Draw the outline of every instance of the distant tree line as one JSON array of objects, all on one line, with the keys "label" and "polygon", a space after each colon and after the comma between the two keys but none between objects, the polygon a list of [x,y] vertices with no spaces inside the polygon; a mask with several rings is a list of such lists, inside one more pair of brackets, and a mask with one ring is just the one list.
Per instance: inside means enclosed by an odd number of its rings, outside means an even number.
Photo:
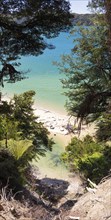
[{"label": "distant tree line", "polygon": [[81,14],[73,13],[74,18],[73,19],[72,24],[73,22],[73,26],[78,26],[82,25],[89,26],[94,25],[93,20],[95,16],[94,14]]}]

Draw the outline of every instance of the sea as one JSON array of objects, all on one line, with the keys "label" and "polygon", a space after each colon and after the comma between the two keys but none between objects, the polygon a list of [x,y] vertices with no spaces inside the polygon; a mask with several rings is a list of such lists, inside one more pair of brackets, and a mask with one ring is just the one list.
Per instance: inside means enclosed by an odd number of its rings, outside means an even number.
[{"label": "sea", "polygon": [[46,49],[42,55],[36,57],[34,56],[27,56],[23,57],[22,56],[20,60],[17,61],[21,63],[21,64],[19,68],[17,66],[17,70],[20,70],[24,72],[29,71],[26,75],[27,79],[12,84],[6,83],[4,89],[2,89],[2,92],[4,96],[8,96],[9,98],[13,96],[13,94],[19,94],[29,90],[33,90],[36,92],[35,99],[35,104],[44,108],[46,108],[59,112],[65,112],[66,110],[64,106],[67,98],[64,95],[64,89],[62,88],[62,84],[60,80],[60,79],[64,78],[64,73],[60,74],[57,66],[53,65],[53,62],[60,62],[61,60],[61,56],[64,54],[69,54],[73,46],[73,37],[71,37],[69,33],[61,32],[58,37],[46,40],[48,41],[46,42],[55,45],[55,49]]},{"label": "sea", "polygon": [[[60,74],[57,66],[53,65],[53,62],[61,62],[61,56],[65,54],[70,54],[71,50],[73,47],[73,41],[74,37],[70,36],[69,32],[61,32],[58,37],[46,40],[48,41],[46,42],[55,45],[55,49],[46,49],[42,55],[36,57],[34,56],[27,56],[23,57],[18,61],[22,63],[19,68],[17,66],[17,70],[25,71],[29,70],[28,74],[26,79],[18,82],[10,84],[11,83],[6,83],[4,88],[2,89],[2,93],[4,97],[12,98],[14,94],[19,94],[29,90],[33,90],[37,93],[34,98],[35,104],[36,105],[44,109],[44,108],[59,113],[66,113],[65,104],[67,99],[63,93],[64,93],[60,79],[64,78],[64,73]],[[33,160],[33,165],[36,165],[39,169],[40,173],[43,177],[58,178],[63,179],[68,177],[68,171],[66,167],[61,162],[60,157],[61,153],[65,151],[65,143],[61,140],[67,138],[65,137],[62,138],[57,136],[54,138],[55,144],[53,148],[52,152],[47,152],[46,157],[42,157],[37,161]]]}]

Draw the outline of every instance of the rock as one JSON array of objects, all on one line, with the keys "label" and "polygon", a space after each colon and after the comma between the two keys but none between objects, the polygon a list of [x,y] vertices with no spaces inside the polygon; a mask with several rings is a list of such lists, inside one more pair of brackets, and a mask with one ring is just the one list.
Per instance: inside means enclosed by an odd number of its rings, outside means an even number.
[{"label": "rock", "polygon": [[[72,216],[79,216],[80,218],[80,220],[102,220],[106,219],[111,220],[111,176],[109,176],[108,179],[105,179],[105,182],[103,182],[98,185],[95,193],[88,192],[83,195],[78,199],[77,203],[73,206],[72,210],[71,210],[69,215]],[[90,189],[93,190],[95,189]]]}]

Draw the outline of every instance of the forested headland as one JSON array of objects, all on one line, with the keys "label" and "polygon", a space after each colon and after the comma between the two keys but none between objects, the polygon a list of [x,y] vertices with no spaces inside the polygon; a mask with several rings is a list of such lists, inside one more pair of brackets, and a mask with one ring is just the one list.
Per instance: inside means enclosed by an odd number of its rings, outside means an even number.
[{"label": "forested headland", "polygon": [[88,26],[93,25],[93,21],[92,20],[94,19],[95,15],[93,14],[81,14],[73,13],[74,18],[73,19],[73,24],[74,26],[83,25]]}]

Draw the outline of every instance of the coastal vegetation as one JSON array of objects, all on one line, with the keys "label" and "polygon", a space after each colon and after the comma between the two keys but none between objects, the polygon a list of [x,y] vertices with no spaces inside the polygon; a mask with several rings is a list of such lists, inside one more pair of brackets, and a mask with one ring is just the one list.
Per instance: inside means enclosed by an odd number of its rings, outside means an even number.
[{"label": "coastal vegetation", "polygon": [[[1,52],[0,61],[0,84],[1,90],[5,83],[14,83],[23,79],[26,77],[22,71],[18,71],[17,68],[20,64],[19,59],[23,56],[30,55],[37,56],[43,53],[46,48],[53,49],[53,45],[48,44],[46,41],[47,38],[52,38],[58,35],[60,31],[68,31],[72,24],[71,21],[72,16],[70,13],[70,6],[69,2],[64,0],[58,1],[40,1],[42,0],[36,2],[32,0],[30,1],[26,0],[22,1],[13,1],[2,0],[0,3],[0,54]],[[44,127],[42,123],[37,123],[37,119],[33,112],[33,97],[36,93],[33,91],[29,91],[22,94],[18,96],[14,95],[13,99],[9,102],[2,100],[2,90],[0,93],[0,145],[1,165],[1,169],[5,168],[5,172],[3,175],[0,171],[0,182],[6,184],[8,177],[13,183],[16,178],[15,172],[16,173],[23,179],[25,178],[24,174],[25,170],[28,166],[30,161],[34,158],[40,155],[44,156],[46,150],[51,150],[52,146],[52,139],[49,138],[49,134],[48,130]]]},{"label": "coastal vegetation", "polygon": [[[98,129],[96,135],[96,142],[91,141],[91,145],[98,145],[98,141],[108,141],[111,135],[110,130],[111,125],[110,114],[111,79],[110,56],[110,48],[109,44],[110,40],[110,16],[109,7],[111,6],[105,3],[99,4],[93,1],[89,4],[90,8],[102,11],[104,13],[89,15],[87,17],[94,18],[90,21],[95,25],[89,27],[78,27],[79,37],[74,40],[74,47],[72,48],[71,55],[63,55],[61,64],[59,64],[60,70],[66,74],[66,78],[62,80],[63,87],[67,89],[65,93],[69,100],[70,101],[66,104],[68,112],[72,116],[76,116],[79,123],[78,129],[81,129],[82,121],[83,123],[85,119],[88,123],[97,120]],[[69,4],[65,1],[59,3],[55,2],[50,2],[50,6],[43,2],[39,2],[35,5],[32,0],[29,4],[29,2],[24,2],[24,6],[19,2],[13,2],[12,6],[4,1],[1,2],[1,49],[1,62],[2,68],[0,74],[1,87],[4,87],[4,80],[11,83],[25,78],[22,72],[18,72],[15,68],[20,64],[15,61],[22,55],[40,55],[47,47],[51,49],[51,45],[46,44],[45,40],[42,36],[49,38],[56,36],[61,31],[67,31],[71,26],[71,20],[72,16],[69,11]],[[31,160],[35,157],[35,153],[43,156],[47,148],[51,150],[52,142],[48,137],[48,132],[42,123],[37,123],[32,108],[33,103],[32,99],[34,95],[34,91],[29,91],[19,96],[15,95],[13,99],[9,103],[1,99],[0,112],[1,110],[0,122],[1,126],[0,131],[1,149],[5,148],[16,160],[21,161],[21,167],[27,166]],[[93,158],[95,155],[95,162],[97,161],[98,155],[103,157],[106,145],[103,146],[100,142],[100,146],[99,150],[93,152]],[[64,154],[63,159],[70,162],[67,146],[66,151],[68,152]],[[89,150],[86,154],[87,154],[85,163],[90,155],[92,147],[88,146]],[[71,34],[74,35],[77,31],[77,27],[76,30],[71,30]],[[75,141],[76,139],[72,139],[71,147]],[[82,159],[82,155],[78,153],[78,157]],[[73,160],[75,161],[75,155],[72,153]],[[83,166],[77,163],[75,167]],[[89,140],[85,142],[87,148]],[[85,171],[86,176],[91,174]],[[45,21],[50,18],[50,23]],[[69,149],[73,153],[73,147]],[[84,140],[81,144],[78,145],[84,145]],[[52,13],[52,7],[55,13]],[[7,17],[3,15],[7,13]],[[85,19],[87,15],[84,15]]]},{"label": "coastal vegetation", "polygon": [[87,135],[83,140],[81,140],[75,137],[73,138],[66,148],[66,152],[62,154],[61,158],[69,168],[71,172],[80,172],[81,175],[84,175],[85,178],[88,178],[92,180],[93,182],[98,183],[99,183],[101,179],[105,176],[109,174],[109,170],[111,169],[110,159],[111,161],[111,146],[107,145],[109,144],[105,144],[95,141],[94,141],[92,137]]},{"label": "coastal vegetation", "polygon": [[[37,123],[37,117],[34,115],[33,102],[34,104],[33,97],[36,93],[33,91],[29,91],[19,95],[14,95],[13,99],[8,103],[7,101],[4,101],[2,106],[0,106],[1,108],[0,123],[0,154],[1,156],[0,169],[3,169],[3,164],[5,167],[5,173],[0,172],[0,180],[6,184],[7,180],[10,176],[11,179],[16,179],[15,170],[18,170],[18,172],[20,176],[20,181],[22,177],[24,182],[26,182],[25,177],[25,171],[30,165],[30,161],[35,158],[37,159],[40,155],[44,156],[46,151],[52,149],[53,140],[48,137],[49,133],[47,129],[45,128],[41,122]],[[2,181],[2,177],[3,179],[5,181]],[[14,169],[14,165],[15,163],[15,167]],[[13,172],[10,171],[13,170]]]},{"label": "coastal vegetation", "polygon": [[[86,184],[86,179],[89,178],[98,184],[102,178],[109,174],[111,167],[110,158],[111,160],[111,22],[111,3],[107,0],[92,0],[88,7],[96,10],[93,26],[87,27],[83,27],[79,26],[76,30],[71,30],[71,34],[75,35],[78,28],[79,36],[74,43],[74,47],[72,48],[71,55],[63,55],[62,61],[59,65],[60,69],[66,76],[62,81],[65,93],[69,100],[66,105],[69,115],[77,118],[78,124],[78,129],[81,131],[82,124],[96,122],[97,131],[94,137],[88,135],[82,140],[74,136],[66,148],[66,152],[61,155],[61,158],[73,173],[81,174],[84,178]],[[34,99],[35,92],[32,90],[19,95],[15,95],[9,102],[2,99],[2,92],[0,92],[0,218],[5,219],[38,219],[62,219],[69,218],[69,210],[77,201],[80,195],[79,188],[75,190],[76,186],[72,189],[76,191],[76,196],[72,200],[65,198],[69,182],[47,178],[41,180],[37,180],[37,169],[33,172],[32,160],[44,156],[48,150],[52,151],[53,141],[49,136],[49,132],[41,122],[37,122],[37,118],[34,114]],[[0,53],[1,51],[0,66],[0,86],[4,88],[5,82],[14,83],[25,78],[23,73],[16,68],[21,64],[17,61],[21,56],[32,55],[38,56],[47,48],[52,49],[54,46],[46,43],[46,38],[51,38],[57,36],[60,31],[67,31],[72,25],[72,16],[70,13],[70,6],[68,1],[62,0],[48,0],[44,1],[24,0],[17,1],[11,0],[2,0],[0,3],[0,23],[1,27],[0,32],[1,42]],[[96,197],[92,198],[90,193],[88,199],[84,202],[88,204],[90,198],[92,207],[96,201],[102,204],[102,211],[108,203],[104,205],[104,201],[109,200],[109,191],[101,184],[101,190],[107,194],[107,200],[98,200],[103,197],[98,193]],[[14,196],[22,202],[23,210],[15,209],[14,202],[15,204]],[[58,203],[63,196],[66,202],[59,204]],[[87,215],[89,211],[88,206],[83,215]],[[16,196],[21,189],[22,195]],[[106,188],[110,185],[107,179]],[[8,205],[11,201],[13,206]],[[107,214],[106,219],[111,216]],[[80,211],[83,206],[79,206]],[[9,216],[5,217],[8,213]]]},{"label": "coastal vegetation", "polygon": [[75,35],[78,30],[79,36],[77,39],[74,39],[74,47],[73,47],[70,55],[63,55],[62,58],[61,63],[57,64],[61,72],[65,74],[65,78],[61,80],[64,88],[65,88],[65,94],[68,98],[66,105],[66,107],[70,115],[76,117],[78,122],[78,129],[81,130],[82,123],[90,123],[95,121],[97,127],[97,131],[94,137],[95,141],[91,138],[86,138],[82,141],[76,138],[72,138],[71,142],[66,148],[66,153],[62,154],[62,159],[70,165],[72,171],[73,170],[77,169],[81,172],[86,176],[97,182],[99,182],[103,176],[107,175],[111,167],[110,163],[111,153],[111,146],[107,146],[106,142],[111,140],[111,49],[110,45],[111,37],[111,26],[110,22],[111,14],[109,10],[111,7],[111,3],[108,1],[91,1],[90,7],[94,10],[96,10],[97,14],[95,13],[94,25],[89,27],[80,27],[71,31],[71,35]]}]

